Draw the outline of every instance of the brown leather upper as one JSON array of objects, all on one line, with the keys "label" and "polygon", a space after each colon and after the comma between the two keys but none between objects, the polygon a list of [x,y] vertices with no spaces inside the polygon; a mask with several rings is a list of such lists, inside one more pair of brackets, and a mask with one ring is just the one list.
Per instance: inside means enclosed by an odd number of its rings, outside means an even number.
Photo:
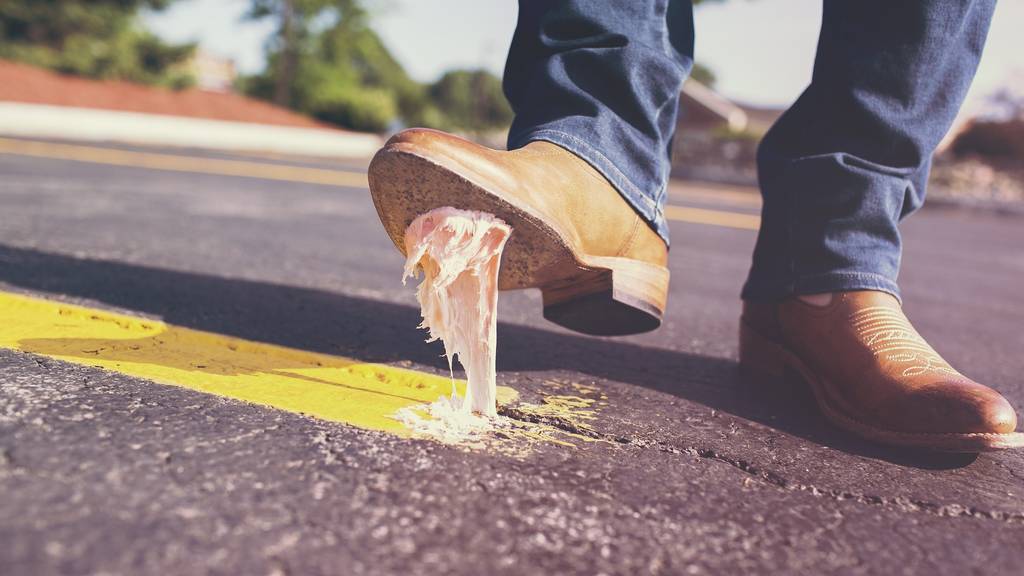
[{"label": "brown leather upper", "polygon": [[831,403],[847,416],[867,425],[891,431],[917,433],[1009,433],[1016,429],[1016,414],[1006,399],[993,389],[968,379],[950,366],[919,334],[908,321],[896,297],[877,290],[836,293],[829,305],[817,306],[792,298],[778,304],[744,304],[743,322],[764,336],[781,343],[807,366],[821,382]]},{"label": "brown leather upper", "polygon": [[426,129],[409,129],[395,135],[386,145],[401,144],[414,146],[418,151],[466,176],[476,183],[501,190],[503,194],[526,206],[557,228],[558,232],[581,252],[592,256],[625,257],[664,267],[667,261],[667,249],[665,243],[599,172],[582,159],[554,144],[544,141],[535,141],[517,150],[500,152],[443,132]]}]

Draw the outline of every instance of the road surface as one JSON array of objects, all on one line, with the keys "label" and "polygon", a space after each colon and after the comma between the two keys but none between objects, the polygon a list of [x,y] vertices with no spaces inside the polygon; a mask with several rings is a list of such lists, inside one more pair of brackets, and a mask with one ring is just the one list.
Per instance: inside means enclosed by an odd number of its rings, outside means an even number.
[{"label": "road surface", "polygon": [[[381,366],[380,383],[409,369],[430,378],[448,375],[439,344],[424,344],[412,287],[400,284],[402,259],[382,230],[364,185],[365,162],[216,154],[199,150],[150,150],[5,140],[0,147],[0,303],[36,302],[1,331],[16,338],[0,354],[0,574],[83,574],[917,574],[1020,573],[1024,552],[1024,451],[958,457],[881,449],[826,426],[798,385],[783,390],[740,378],[735,367],[738,296],[753,244],[758,203],[749,193],[693,185],[673,191],[670,310],[660,331],[630,338],[604,339],[577,336],[543,321],[537,292],[501,294],[497,380],[520,395],[502,410],[508,418],[538,426],[540,439],[512,436],[493,446],[465,448],[350,423],[361,414],[326,418],[345,384],[330,361]],[[905,223],[904,286],[907,312],[924,335],[960,370],[1001,390],[1023,412],[1024,218],[985,212],[928,207]],[[106,347],[60,337],[70,323],[32,324],[51,313],[83,324],[74,330],[154,329],[163,335],[149,360],[104,356]],[[325,358],[316,379],[290,365],[231,371],[203,360],[211,347],[241,342],[265,350],[271,360]],[[291,402],[308,388],[321,394],[305,404]],[[288,378],[289,397],[272,377]]]}]

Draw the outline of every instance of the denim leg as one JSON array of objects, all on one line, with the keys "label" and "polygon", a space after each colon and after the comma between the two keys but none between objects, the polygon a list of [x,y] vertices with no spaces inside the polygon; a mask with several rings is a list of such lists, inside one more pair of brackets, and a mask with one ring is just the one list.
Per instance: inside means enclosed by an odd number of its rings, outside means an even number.
[{"label": "denim leg", "polygon": [[812,83],[790,109],[779,119],[762,141],[758,153],[759,180],[764,201],[761,227],[743,299],[770,302],[790,295],[861,289],[883,290],[899,297],[897,278],[902,253],[898,221],[922,206],[932,153],[952,123],[975,73],[996,0],[918,0],[905,2],[888,0],[826,0]]},{"label": "denim leg", "polygon": [[516,116],[508,137],[508,149],[515,149],[535,140],[550,141],[575,153],[600,171],[648,223],[668,242],[668,228],[663,212],[670,165],[671,140],[675,129],[680,87],[692,68],[693,42],[692,3],[688,0],[631,0],[627,1],[569,0],[520,0],[518,21],[506,66],[502,85]]}]

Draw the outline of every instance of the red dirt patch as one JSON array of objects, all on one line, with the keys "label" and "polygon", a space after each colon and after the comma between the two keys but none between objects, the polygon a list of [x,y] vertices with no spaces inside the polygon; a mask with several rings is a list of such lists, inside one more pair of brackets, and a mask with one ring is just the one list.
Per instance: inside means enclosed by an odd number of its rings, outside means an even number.
[{"label": "red dirt patch", "polygon": [[0,101],[8,101],[61,106],[91,108],[263,124],[316,128],[334,128],[292,111],[235,94],[210,92],[194,89],[176,91],[118,81],[101,81],[65,75],[13,62],[0,60]]}]

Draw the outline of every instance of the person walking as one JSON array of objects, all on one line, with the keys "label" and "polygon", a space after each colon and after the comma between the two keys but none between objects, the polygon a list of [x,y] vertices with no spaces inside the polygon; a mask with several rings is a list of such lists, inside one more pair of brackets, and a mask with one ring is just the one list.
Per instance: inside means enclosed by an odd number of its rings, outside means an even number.
[{"label": "person walking", "polygon": [[[958,373],[921,337],[903,314],[897,277],[901,260],[900,221],[922,206],[933,152],[955,118],[977,68],[996,0],[826,0],[811,84],[765,135],[756,157],[764,210],[751,268],[741,293],[740,362],[746,374],[780,376],[792,368],[808,382],[826,419],[851,432],[882,443],[948,451],[972,452],[1024,445],[1012,406],[999,393]],[[393,136],[370,164],[369,181],[376,208],[389,235],[400,247],[406,226],[418,215],[441,205],[492,213],[512,226],[498,283],[501,289],[536,287],[542,291],[545,318],[574,330],[595,335],[631,334],[658,328],[665,309],[669,279],[667,264],[669,233],[664,210],[680,90],[694,63],[694,26],[691,1],[522,0],[502,85],[515,114],[506,151],[493,150],[436,130],[410,129]]]}]

